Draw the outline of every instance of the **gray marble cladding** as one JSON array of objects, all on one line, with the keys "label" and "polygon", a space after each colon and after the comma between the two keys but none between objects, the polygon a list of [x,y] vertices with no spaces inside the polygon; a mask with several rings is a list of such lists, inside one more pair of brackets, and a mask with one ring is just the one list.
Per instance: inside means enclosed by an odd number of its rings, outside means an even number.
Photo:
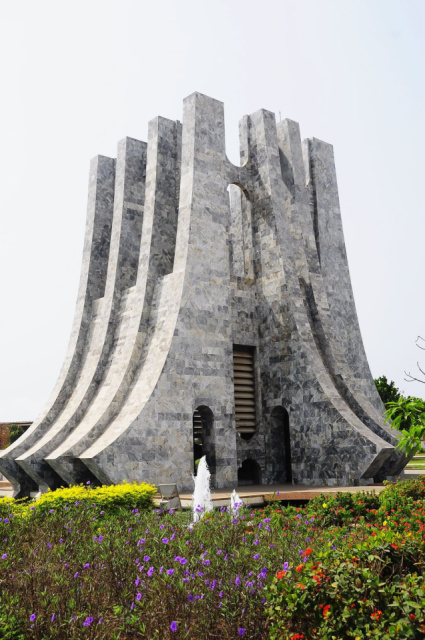
[{"label": "gray marble cladding", "polygon": [[[184,100],[183,124],[159,117],[149,122],[148,143],[126,138],[118,144],[117,160],[98,156],[91,164],[88,211],[81,278],[73,327],[66,359],[51,398],[31,428],[10,447],[0,453],[0,471],[13,483],[15,496],[83,481],[118,483],[125,479],[158,483],[177,483],[179,489],[191,489],[194,460],[194,410],[200,411],[205,449],[216,487],[231,487],[244,482],[316,484],[366,484],[399,474],[407,458],[395,449],[395,432],[382,420],[383,407],[372,380],[358,323],[345,248],[332,145],[313,139],[301,142],[298,123],[288,120],[277,123],[273,113],[261,109],[240,122],[241,166],[232,165],[226,157],[223,103],[196,92]],[[240,433],[236,426],[233,358],[233,345],[254,348],[255,433]]]}]

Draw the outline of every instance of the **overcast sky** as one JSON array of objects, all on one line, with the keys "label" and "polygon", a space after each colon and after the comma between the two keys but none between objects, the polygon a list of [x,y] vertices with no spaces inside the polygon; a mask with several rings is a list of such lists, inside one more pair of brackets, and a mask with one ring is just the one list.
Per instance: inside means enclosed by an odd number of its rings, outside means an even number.
[{"label": "overcast sky", "polygon": [[228,156],[238,164],[238,120],[262,107],[300,122],[302,137],[317,137],[334,145],[345,236],[356,303],[367,354],[374,377],[385,374],[408,394],[425,396],[425,385],[404,383],[404,369],[414,371],[419,357],[425,367],[425,353],[414,347],[417,334],[425,335],[425,297],[423,293],[425,222],[424,218],[425,2],[418,0],[178,0],[7,1],[0,0],[0,141],[0,421],[33,420],[49,397],[66,350],[77,292],[85,224],[89,160],[98,154],[116,157],[116,142],[127,135],[146,141],[148,121],[157,115],[182,120],[182,99],[196,90],[225,102]]}]

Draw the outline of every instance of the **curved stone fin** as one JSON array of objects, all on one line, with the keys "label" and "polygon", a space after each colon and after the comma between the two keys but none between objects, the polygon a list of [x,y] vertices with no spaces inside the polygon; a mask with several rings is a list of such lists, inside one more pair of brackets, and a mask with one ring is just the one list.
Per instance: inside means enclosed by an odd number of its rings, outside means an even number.
[{"label": "curved stone fin", "polygon": [[[227,234],[230,223],[230,213],[226,188],[228,163],[225,153],[223,104],[196,92],[184,101],[180,195],[176,247],[173,271],[162,279],[153,318],[149,321],[150,337],[142,366],[135,379],[125,403],[117,416],[100,437],[83,451],[79,457],[101,481],[120,482],[124,472],[128,480],[149,478],[154,483],[170,477],[175,469],[185,480],[186,487],[191,486],[192,411],[186,395],[201,397],[204,387],[209,391],[202,396],[205,404],[218,406],[215,421],[217,485],[224,486],[236,481],[236,437],[233,419],[233,390],[231,380],[231,325],[228,319],[230,268]],[[167,447],[165,443],[170,440],[170,430],[174,433],[179,446]],[[170,427],[164,432],[164,419]],[[194,361],[199,375],[195,374]]]},{"label": "curved stone fin", "polygon": [[95,395],[106,370],[116,328],[128,303],[129,289],[121,290],[136,280],[140,248],[140,240],[143,216],[146,157],[146,143],[129,138],[119,141],[116,165],[114,208],[108,264],[104,295],[93,304],[93,311],[88,329],[83,359],[83,365],[79,373],[78,382],[61,413],[51,425],[48,431],[29,448],[17,457],[19,464],[37,483],[41,477],[54,483],[51,488],[55,488],[58,480],[57,475],[45,461],[45,457],[68,436],[83,418]]},{"label": "curved stone fin", "polygon": [[353,375],[361,381],[367,395],[380,413],[383,408],[372,377],[363,344],[352,288],[343,231],[333,149],[332,145],[313,138],[304,141],[304,156],[306,164],[307,183],[311,194],[312,217],[319,250],[321,273],[337,339],[341,346]]},{"label": "curved stone fin", "polygon": [[[347,434],[354,431],[364,444],[368,443],[369,455],[360,455],[362,466],[359,466],[359,456],[353,455],[352,463],[346,462],[346,475],[352,478],[369,477],[370,470],[375,468],[378,457],[383,462],[394,449],[358,419],[339,392],[324,362],[318,345],[313,334],[300,284],[299,274],[306,274],[306,261],[303,245],[302,201],[297,204],[296,199],[301,187],[296,184],[293,165],[290,170],[281,165],[274,114],[262,110],[250,116],[250,156],[254,162],[258,163],[257,171],[261,179],[258,183],[258,195],[254,195],[254,199],[261,201],[261,214],[268,223],[271,233],[276,233],[276,240],[279,246],[286,280],[287,298],[293,320],[295,324],[294,341],[294,348],[301,350],[298,354],[298,359],[294,361],[294,378],[302,380],[308,372],[301,364],[305,361],[316,376],[316,385],[322,386],[323,394],[331,402],[326,409],[326,402],[322,402],[322,406],[318,414],[318,419],[327,420],[335,408],[344,420]],[[305,398],[301,396],[301,402],[305,404]]]},{"label": "curved stone fin", "polygon": [[53,451],[45,458],[57,471],[64,459],[64,476],[70,481],[73,466],[69,464],[70,458],[83,452],[89,442],[98,438],[116,416],[125,402],[132,382],[143,363],[149,332],[150,321],[155,312],[155,299],[154,292],[160,278],[171,272],[173,266],[176,238],[178,199],[180,178],[181,124],[159,117],[149,123],[146,176],[146,187],[143,229],[137,282],[131,293],[131,305],[116,334],[107,371],[93,403],[76,429]]},{"label": "curved stone fin", "polygon": [[[316,235],[317,244],[320,249],[321,292],[319,294],[317,283],[312,278],[312,294],[309,298],[313,314],[317,319],[318,336],[327,332],[329,349],[327,355],[328,361],[332,360],[332,352],[337,365],[332,367],[336,384],[352,409],[367,426],[394,446],[397,444],[396,433],[383,418],[385,409],[377,391],[369,366],[364,348],[353,295],[344,239],[333,151],[333,146],[316,139],[311,139],[304,142],[304,157],[308,171],[308,186],[311,196],[311,213]],[[408,460],[404,453],[396,450],[386,462],[384,472],[394,476],[403,469]],[[327,299],[327,313],[319,312],[320,300]]]},{"label": "curved stone fin", "polygon": [[53,391],[48,402],[38,418],[22,436],[5,450],[0,453],[0,470],[13,483],[27,484],[34,491],[34,481],[28,479],[21,468],[15,464],[14,459],[35,443],[50,427],[62,410],[74,390],[79,378],[79,373],[83,365],[88,326],[91,318],[93,301],[102,296],[105,288],[113,210],[115,171],[115,159],[98,156],[92,160],[90,167],[88,205],[81,274],[75,313],[69,344],[63,365]]}]

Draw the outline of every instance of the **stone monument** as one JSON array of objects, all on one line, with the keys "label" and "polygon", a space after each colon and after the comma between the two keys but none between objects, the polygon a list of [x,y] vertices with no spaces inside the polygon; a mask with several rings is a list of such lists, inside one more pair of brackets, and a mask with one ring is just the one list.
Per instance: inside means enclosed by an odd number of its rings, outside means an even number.
[{"label": "stone monument", "polygon": [[149,123],[148,143],[129,138],[119,142],[116,159],[98,156],[91,163],[87,221],[80,286],[69,347],[59,378],[45,409],[23,436],[0,454],[0,470],[12,483],[17,496],[79,482],[118,483],[124,480],[176,484],[180,490],[191,488],[195,461],[205,454],[217,489],[252,483],[274,483],[364,485],[398,475],[407,459],[395,449],[395,432],[382,420],[383,407],[372,379],[364,349],[353,297],[343,235],[332,146],[315,138],[301,142],[298,123],[288,120],[277,123],[273,113],[261,109],[240,122],[241,166],[235,166],[226,158],[223,103],[196,92],[184,101],[183,123],[158,117]]}]

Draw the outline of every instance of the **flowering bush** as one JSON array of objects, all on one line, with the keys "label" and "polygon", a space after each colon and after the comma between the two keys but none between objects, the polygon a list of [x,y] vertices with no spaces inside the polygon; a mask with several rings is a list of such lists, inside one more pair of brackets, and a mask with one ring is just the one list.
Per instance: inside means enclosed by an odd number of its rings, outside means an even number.
[{"label": "flowering bush", "polygon": [[[93,498],[97,489],[78,487],[80,499],[73,488],[45,494],[38,503],[23,504],[0,500],[0,637],[6,640],[34,640],[61,639],[119,640],[185,638],[193,640],[234,638],[304,640],[419,638],[425,635],[425,586],[423,582],[425,555],[425,482],[387,488],[378,501],[368,494],[321,499],[301,508],[279,508],[275,503],[262,510],[239,509],[231,514],[224,508],[207,515],[193,527],[186,512],[166,513],[136,506]],[[55,503],[47,502],[60,492],[62,498]],[[152,500],[153,486],[147,492]]]},{"label": "flowering bush", "polygon": [[106,509],[110,512],[119,508],[124,507],[132,509],[149,509],[153,507],[153,497],[157,491],[155,486],[147,483],[129,483],[124,481],[123,484],[106,486],[92,487],[89,484],[85,485],[78,485],[60,489],[42,494],[35,504],[38,510],[50,509],[60,507],[67,505],[84,504],[95,504],[102,509]]}]

